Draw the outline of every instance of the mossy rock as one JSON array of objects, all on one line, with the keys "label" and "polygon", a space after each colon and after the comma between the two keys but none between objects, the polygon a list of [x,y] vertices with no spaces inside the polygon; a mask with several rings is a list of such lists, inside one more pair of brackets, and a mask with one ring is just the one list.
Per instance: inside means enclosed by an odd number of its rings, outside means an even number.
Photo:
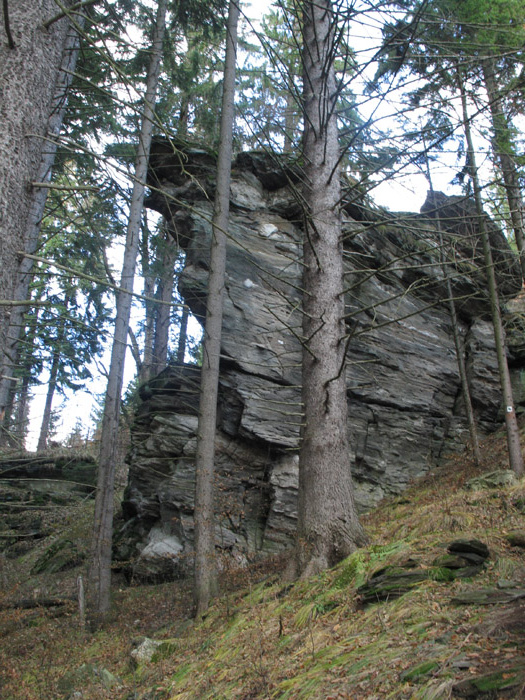
[{"label": "mossy rock", "polygon": [[512,532],[507,534],[507,540],[512,547],[517,547],[525,549],[525,530],[520,530],[522,531],[518,531]]},{"label": "mossy rock", "polygon": [[47,548],[41,556],[36,561],[31,570],[31,575],[36,575],[44,573],[51,574],[70,569],[82,563],[84,559],[84,554],[79,551],[75,543],[68,539],[60,539]]},{"label": "mossy rock", "polygon": [[471,490],[479,490],[500,488],[512,485],[516,483],[517,479],[514,473],[510,470],[498,470],[483,474],[478,477],[473,478],[466,482],[465,488]]},{"label": "mossy rock", "polygon": [[403,595],[411,590],[420,583],[428,579],[428,571],[424,570],[405,570],[398,567],[389,567],[383,570],[380,574],[373,577],[357,590],[363,604],[368,604],[395,599]]},{"label": "mossy rock", "polygon": [[88,684],[94,684],[103,686],[107,690],[111,690],[121,683],[119,679],[106,669],[92,664],[83,664],[83,665],[66,673],[58,682],[57,688],[59,693],[64,697],[75,697],[74,693],[78,690],[82,692]]},{"label": "mossy rock", "polygon": [[515,698],[519,697],[518,693],[525,682],[525,666],[512,667],[514,668],[501,669],[491,673],[471,678],[466,679],[454,685],[453,690],[453,697],[468,698],[472,698],[497,699],[506,697],[511,698]]},{"label": "mossy rock", "polygon": [[516,588],[507,588],[503,590],[497,589],[483,589],[466,591],[458,593],[452,600],[453,603],[463,605],[489,605],[506,604],[525,597],[525,590]]}]

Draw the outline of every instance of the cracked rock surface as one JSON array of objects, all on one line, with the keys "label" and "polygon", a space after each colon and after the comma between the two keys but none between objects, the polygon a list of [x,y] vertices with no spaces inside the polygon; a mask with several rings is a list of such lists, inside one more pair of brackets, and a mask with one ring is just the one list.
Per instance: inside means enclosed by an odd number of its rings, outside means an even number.
[{"label": "cracked rock surface", "polygon": [[[421,214],[392,214],[368,203],[350,186],[343,214],[345,245],[349,426],[356,497],[360,509],[368,509],[384,496],[401,492],[411,480],[427,472],[445,453],[458,449],[467,435],[444,275],[451,276],[475,409],[482,428],[492,430],[499,421],[500,389],[476,226],[471,203],[440,195],[440,224],[447,248],[443,268],[435,210],[427,200]],[[300,385],[301,217],[294,191],[297,175],[293,168],[260,154],[243,153],[233,165],[217,433],[217,543],[237,564],[260,552],[273,553],[291,544],[295,526],[297,486],[297,450],[301,420]],[[191,366],[170,366],[143,388],[132,437],[129,480],[123,505],[125,523],[119,537],[118,556],[129,561],[135,577],[158,580],[184,574],[191,564],[193,535],[194,452],[197,423],[199,369]],[[198,319],[204,314],[215,172],[213,156],[197,149],[186,153],[184,165],[168,143],[158,139],[151,153],[149,179],[154,188],[147,204],[163,214],[187,258],[178,289]],[[520,266],[501,232],[489,221],[500,290],[510,298],[521,290]],[[153,562],[147,554],[165,552]]]}]

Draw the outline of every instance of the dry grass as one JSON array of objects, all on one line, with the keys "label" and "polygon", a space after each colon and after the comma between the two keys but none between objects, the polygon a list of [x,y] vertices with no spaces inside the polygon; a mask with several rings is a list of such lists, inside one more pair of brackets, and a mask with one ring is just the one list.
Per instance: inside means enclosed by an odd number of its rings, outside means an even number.
[{"label": "dry grass", "polygon": [[[513,579],[525,587],[524,551],[509,546],[504,534],[524,527],[524,515],[516,505],[525,497],[524,483],[498,490],[473,492],[462,488],[466,478],[502,466],[505,447],[501,436],[493,436],[483,449],[489,463],[479,471],[466,456],[454,457],[441,469],[363,518],[374,544],[313,579],[286,585],[281,578],[282,559],[250,571],[230,572],[225,593],[213,606],[204,621],[191,621],[191,596],[187,583],[135,588],[117,587],[114,597],[114,616],[106,628],[93,636],[80,631],[74,605],[57,618],[50,610],[5,610],[0,618],[2,699],[23,700],[59,698],[60,679],[67,671],[88,663],[108,670],[120,679],[117,685],[108,690],[95,678],[83,682],[81,698],[97,698],[196,700],[247,700],[251,698],[384,700],[391,699],[437,700],[452,697],[452,685],[459,679],[518,663],[524,654],[524,603],[497,607],[455,606],[450,599],[460,591],[497,585],[497,581]],[[427,567],[450,540],[460,537],[481,539],[488,544],[492,555],[487,569],[476,578],[445,583],[427,580],[399,599],[362,609],[356,589],[375,569],[411,557]],[[128,656],[135,640],[143,635],[170,641],[150,664],[133,669]],[[13,588],[4,595],[4,602],[18,592]],[[28,582],[20,582],[20,589],[27,591]],[[71,578],[60,583],[65,587],[73,583]]]}]

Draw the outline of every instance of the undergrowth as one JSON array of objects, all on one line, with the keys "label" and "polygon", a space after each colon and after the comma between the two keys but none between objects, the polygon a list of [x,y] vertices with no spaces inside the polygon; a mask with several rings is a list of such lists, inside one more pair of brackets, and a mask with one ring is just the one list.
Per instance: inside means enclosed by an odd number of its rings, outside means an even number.
[{"label": "undergrowth", "polygon": [[[463,591],[512,583],[525,588],[523,551],[507,544],[506,533],[524,528],[523,513],[516,505],[525,501],[523,483],[497,490],[469,491],[462,487],[466,478],[477,471],[465,457],[455,457],[439,472],[420,481],[406,493],[385,503],[362,519],[373,544],[351,555],[336,567],[313,578],[292,583],[282,580],[282,561],[274,560],[270,569],[264,567],[224,576],[226,592],[200,621],[191,620],[191,591],[185,582],[146,587],[127,587],[117,580],[114,596],[114,616],[105,629],[93,635],[80,630],[74,602],[57,609],[6,609],[9,603],[38,582],[38,576],[22,582],[11,572],[11,586],[2,595],[0,668],[3,698],[30,700],[66,697],[111,698],[154,700],[246,700],[260,698],[287,700],[348,698],[353,700],[392,699],[436,700],[454,697],[457,682],[503,668],[505,674],[522,662],[525,640],[515,621],[525,612],[519,601],[513,609],[455,604],[452,599]],[[453,538],[476,538],[488,544],[491,554],[487,568],[475,578],[447,580],[447,576],[431,575],[399,598],[364,607],[358,589],[372,576],[389,567],[413,566],[427,571]],[[144,636],[166,641],[150,662],[136,666],[130,661],[130,652]],[[65,682],[80,669],[85,669],[79,686]],[[77,512],[72,534],[77,538],[81,519]],[[72,586],[72,576],[52,585]],[[495,695],[491,697],[520,697],[515,687],[512,695]],[[32,565],[36,555],[28,556],[26,565]],[[494,439],[494,455],[501,448]]]}]

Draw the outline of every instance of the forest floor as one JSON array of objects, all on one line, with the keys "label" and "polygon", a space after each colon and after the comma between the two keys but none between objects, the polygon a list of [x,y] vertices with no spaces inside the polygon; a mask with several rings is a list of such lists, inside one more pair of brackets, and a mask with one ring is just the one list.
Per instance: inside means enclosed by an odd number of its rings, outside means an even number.
[{"label": "forest floor", "polygon": [[[106,627],[93,634],[81,629],[75,600],[47,606],[57,595],[74,597],[76,577],[82,568],[54,574],[36,572],[35,565],[58,537],[67,537],[75,551],[87,550],[90,530],[91,503],[53,508],[44,512],[48,535],[37,548],[3,560],[0,606],[0,697],[6,700],[65,698],[147,700],[291,699],[350,700],[477,698],[525,698],[525,486],[523,482],[476,490],[466,486],[472,477],[506,467],[505,435],[501,431],[483,442],[484,466],[476,468],[468,454],[453,456],[441,468],[417,482],[401,496],[384,502],[362,519],[372,543],[331,570],[313,578],[290,584],[282,580],[283,559],[273,559],[247,570],[222,572],[223,592],[202,621],[192,619],[191,590],[186,582],[147,586],[128,586],[116,580],[112,617]],[[475,540],[487,544],[490,554],[482,566],[462,569],[449,545],[457,540]],[[144,660],[131,659],[134,648],[144,651]]]}]

